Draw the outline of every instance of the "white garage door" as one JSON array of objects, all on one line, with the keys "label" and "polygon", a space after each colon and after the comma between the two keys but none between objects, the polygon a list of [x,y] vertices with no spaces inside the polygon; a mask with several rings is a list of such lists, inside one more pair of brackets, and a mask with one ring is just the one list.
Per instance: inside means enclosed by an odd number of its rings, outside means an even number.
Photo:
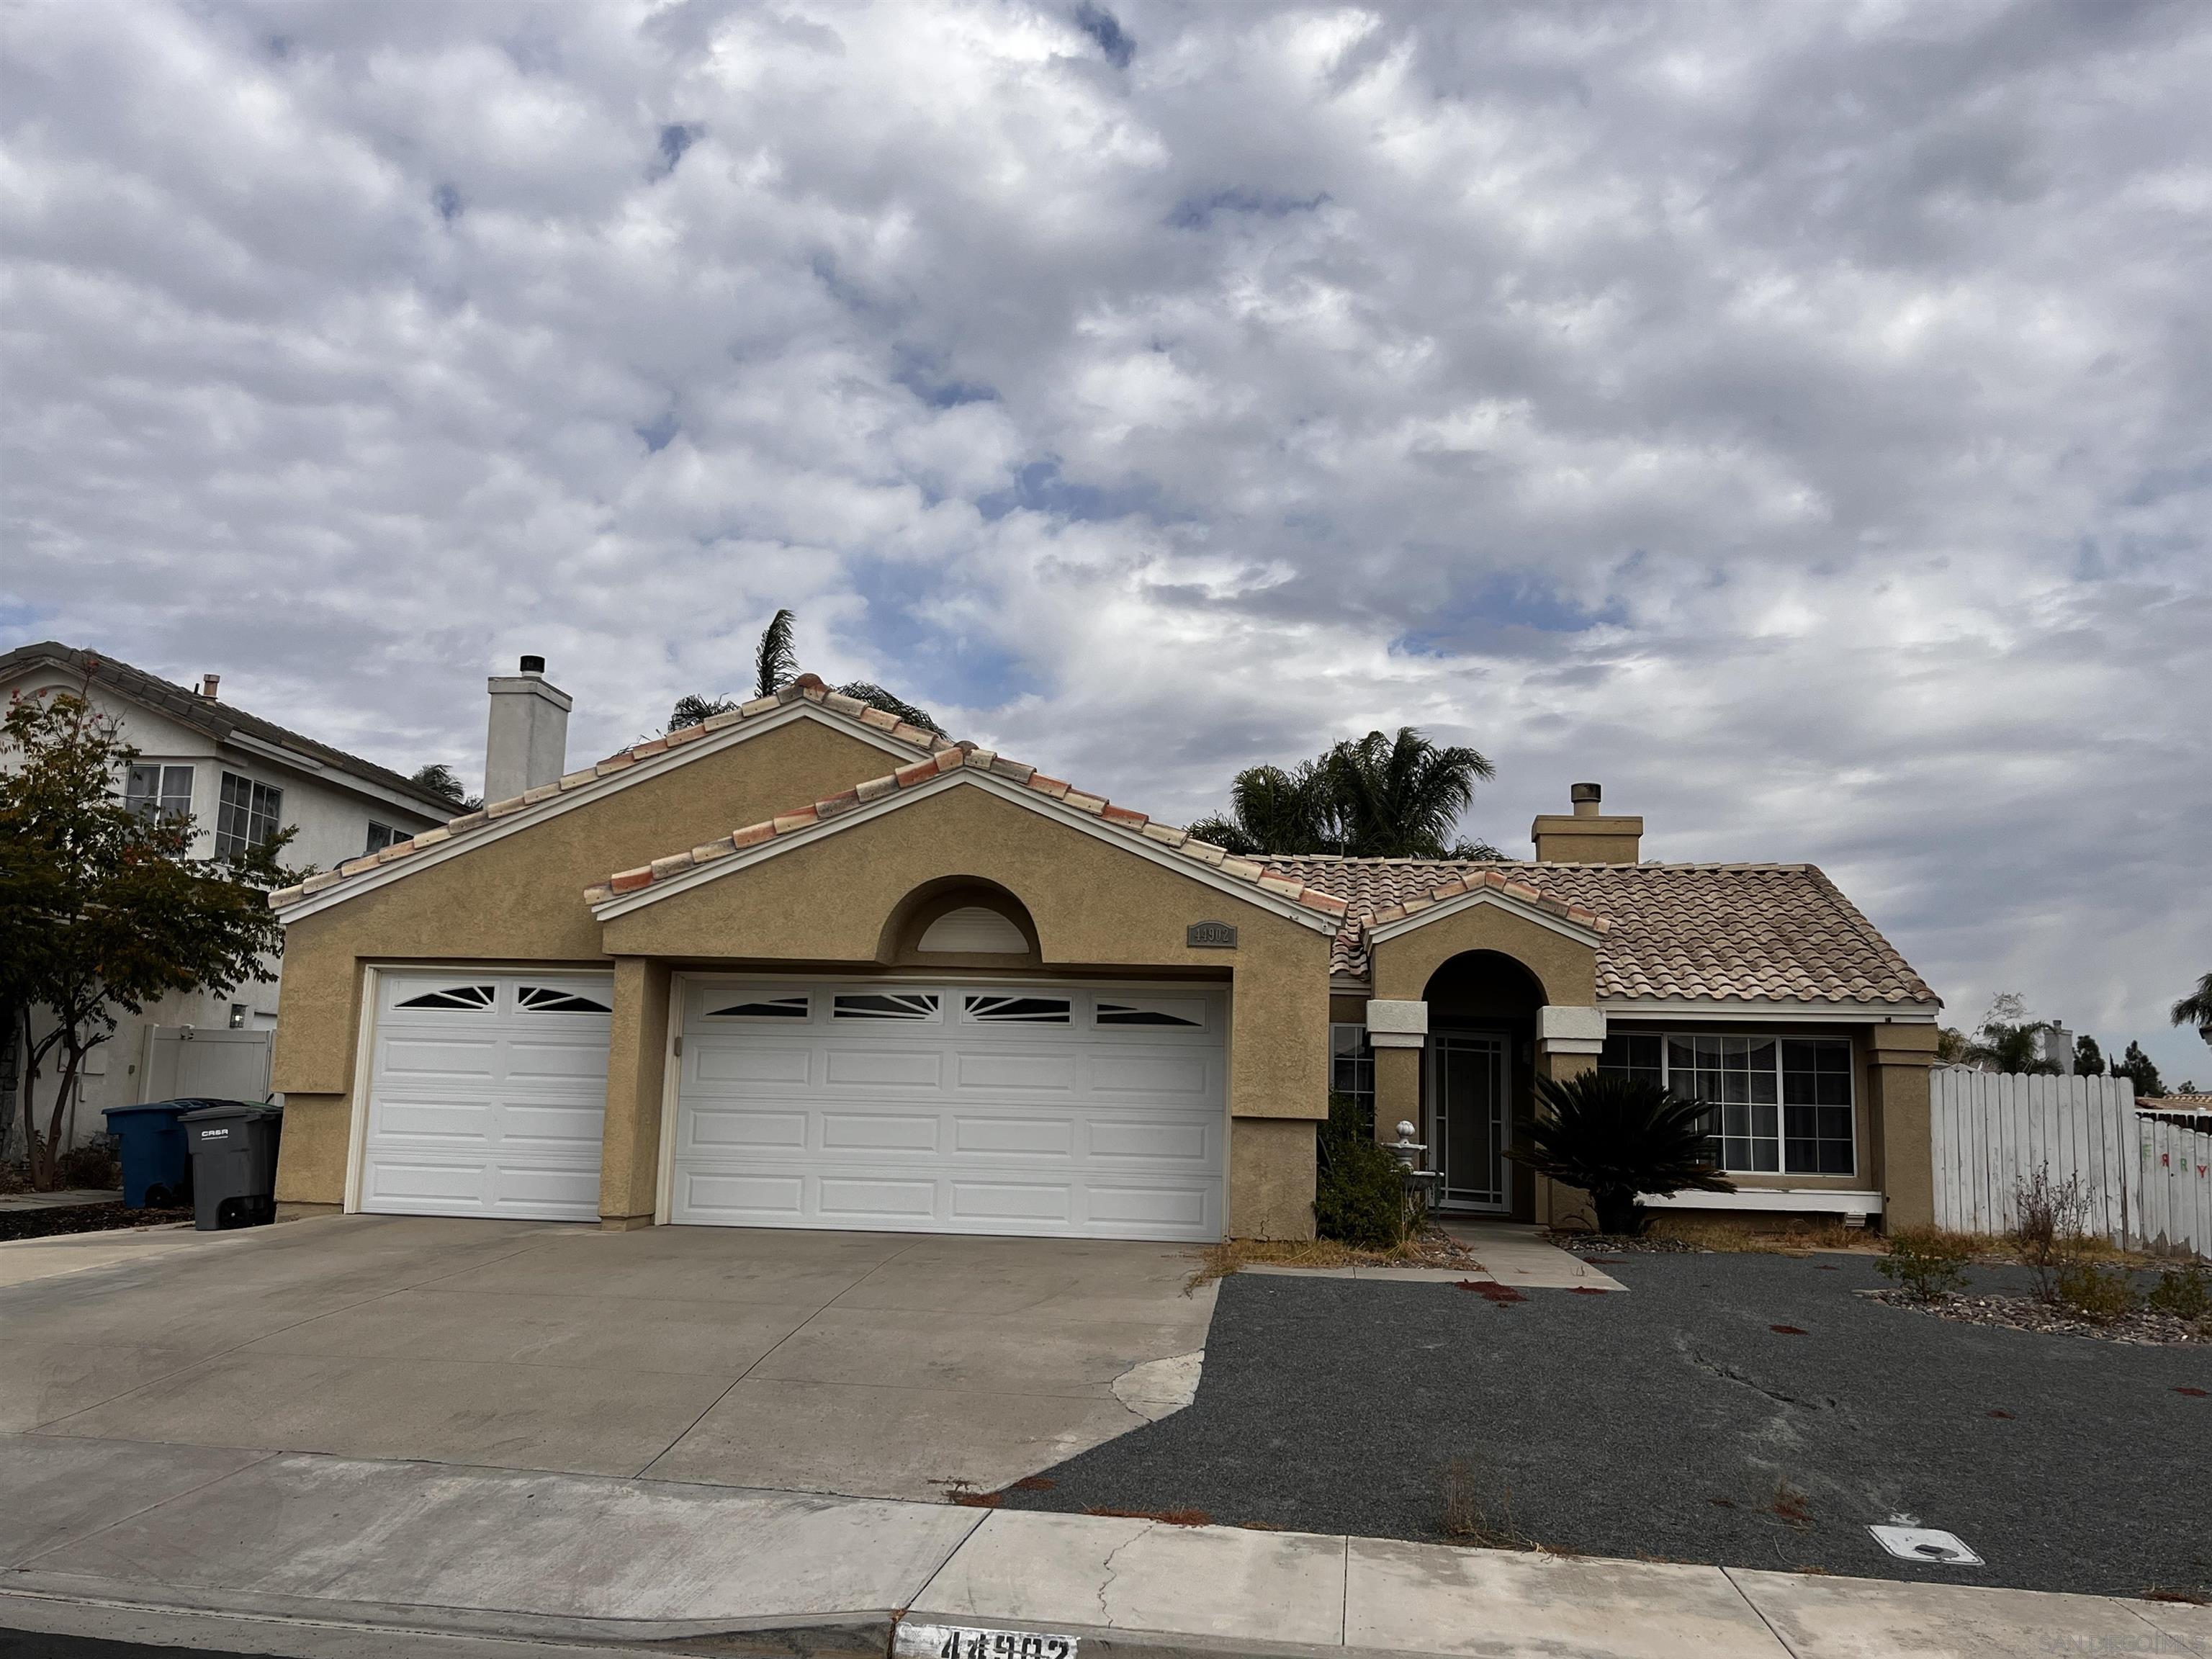
[{"label": "white garage door", "polygon": [[714,983],[687,988],[671,1212],[675,1222],[835,1229],[1213,1241],[1222,1236],[1225,1129],[1225,993],[1195,989],[1100,990],[951,982],[865,984]]},{"label": "white garage door", "polygon": [[487,974],[465,971],[447,974],[386,972],[381,975],[361,1188],[362,1208],[375,1212],[584,1220],[597,1218],[612,988],[608,975]]}]

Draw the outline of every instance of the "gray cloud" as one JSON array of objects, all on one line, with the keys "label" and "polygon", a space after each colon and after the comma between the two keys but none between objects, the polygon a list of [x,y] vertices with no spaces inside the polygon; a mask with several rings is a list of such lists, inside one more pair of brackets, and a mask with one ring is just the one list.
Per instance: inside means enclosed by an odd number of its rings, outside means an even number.
[{"label": "gray cloud", "polygon": [[474,760],[482,673],[523,649],[544,652],[579,699],[578,745],[606,747],[655,726],[678,692],[739,685],[752,634],[777,604],[798,607],[809,665],[892,684],[977,735],[1170,816],[1207,809],[1233,768],[1401,720],[1484,747],[1501,768],[1473,827],[1506,844],[1583,775],[1649,818],[1653,854],[1822,861],[1968,1017],[2002,988],[2206,1081],[2212,1054],[2165,1029],[2161,1007],[2212,963],[2201,849],[2212,795],[2202,712],[2212,659],[2209,275],[2212,25],[2179,6],[1211,8],[963,5],[768,9],[694,5],[224,6],[19,9],[1,71],[6,551],[0,628],[88,642],[179,677],[215,667],[246,702],[394,763]]}]

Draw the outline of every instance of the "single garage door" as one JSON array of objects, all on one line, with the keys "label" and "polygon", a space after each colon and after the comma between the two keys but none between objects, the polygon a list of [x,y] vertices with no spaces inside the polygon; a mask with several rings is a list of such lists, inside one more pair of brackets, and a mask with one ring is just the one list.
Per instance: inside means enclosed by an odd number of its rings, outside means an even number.
[{"label": "single garage door", "polygon": [[675,1222],[857,1230],[1213,1241],[1222,1236],[1225,1132],[1225,992],[1176,988],[1124,989],[901,981],[873,984],[694,983],[687,987],[671,1207]]},{"label": "single garage door", "polygon": [[612,988],[608,975],[488,974],[465,971],[446,974],[387,971],[380,976],[371,1088],[361,1185],[362,1208],[374,1212],[583,1220],[597,1218]]}]

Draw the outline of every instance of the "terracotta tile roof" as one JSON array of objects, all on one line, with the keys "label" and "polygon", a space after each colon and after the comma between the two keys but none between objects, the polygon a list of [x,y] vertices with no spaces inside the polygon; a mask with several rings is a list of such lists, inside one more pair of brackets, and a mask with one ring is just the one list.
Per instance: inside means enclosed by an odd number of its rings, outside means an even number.
[{"label": "terracotta tile roof", "polygon": [[818,678],[808,673],[769,696],[757,698],[708,720],[623,749],[597,763],[514,798],[489,804],[373,854],[356,858],[270,895],[271,906],[281,908],[424,850],[477,832],[524,808],[559,795],[588,788],[646,760],[805,699],[853,717],[927,756],[951,747],[950,740],[906,723],[859,700],[828,689]]},{"label": "terracotta tile roof", "polygon": [[1819,868],[1808,865],[1485,863],[1309,857],[1271,860],[1284,874],[1344,897],[1348,908],[1333,953],[1333,971],[1357,978],[1367,973],[1370,929],[1478,884],[1534,890],[1557,914],[1583,913],[1600,919],[1597,988],[1600,998],[1683,999],[1755,1001],[1808,1000],[1892,1005],[1936,1002],[1934,992]]},{"label": "terracotta tile roof", "polygon": [[1348,908],[1345,899],[1287,872],[1284,861],[1246,860],[1133,811],[971,743],[963,742],[833,797],[791,810],[710,842],[618,873],[586,891],[586,902],[595,905],[637,891],[733,854],[806,829],[963,767],[1042,793],[1173,853],[1328,917],[1341,919]]},{"label": "terracotta tile roof", "polygon": [[42,641],[17,647],[0,656],[0,681],[35,665],[46,664],[82,677],[223,743],[239,733],[301,757],[306,763],[346,773],[416,803],[427,814],[447,810],[449,803],[394,771],[295,732],[220,700],[212,699],[108,657],[54,641]]}]

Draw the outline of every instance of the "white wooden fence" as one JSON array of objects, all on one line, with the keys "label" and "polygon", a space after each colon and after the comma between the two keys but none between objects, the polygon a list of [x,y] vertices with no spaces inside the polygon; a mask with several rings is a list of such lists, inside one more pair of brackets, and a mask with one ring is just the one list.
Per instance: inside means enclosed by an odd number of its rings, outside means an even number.
[{"label": "white wooden fence", "polygon": [[2124,1079],[2027,1076],[1939,1069],[1931,1073],[1932,1136],[1936,1225],[1948,1230],[1989,1234],[2006,1233],[2016,1224],[2013,1200],[2020,1183],[2044,1167],[2055,1182],[2077,1177],[2089,1205],[2088,1229],[2125,1248],[2181,1250],[2212,1256],[2212,1133],[2142,1116],[2136,1109],[2132,1084]]}]

